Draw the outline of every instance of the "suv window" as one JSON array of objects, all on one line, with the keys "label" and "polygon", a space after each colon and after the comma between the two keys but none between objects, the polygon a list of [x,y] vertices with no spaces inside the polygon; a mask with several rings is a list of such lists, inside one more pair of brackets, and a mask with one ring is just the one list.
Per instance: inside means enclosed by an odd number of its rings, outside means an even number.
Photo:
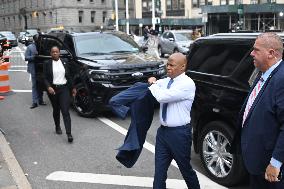
[{"label": "suv window", "polygon": [[53,46],[57,46],[62,50],[64,49],[61,43],[60,44],[57,40],[50,38],[42,38],[38,44],[39,54],[42,55],[46,56],[50,56],[50,51]]},{"label": "suv window", "polygon": [[235,43],[226,43],[221,40],[218,45],[218,41],[214,41],[214,43],[197,43],[197,48],[192,47],[192,57],[190,57],[190,63],[188,68],[193,71],[216,75],[227,76],[231,75],[240,62],[248,56],[249,58],[249,53],[252,46],[251,44]]},{"label": "suv window", "polygon": [[163,34],[163,38],[167,39],[168,37],[168,32],[166,32]]},{"label": "suv window", "polygon": [[174,35],[170,32],[169,31],[168,38],[174,38]]},{"label": "suv window", "polygon": [[131,53],[140,51],[139,50],[139,48],[136,43],[132,43],[125,38],[110,34],[101,34],[97,35],[91,35],[79,36],[75,37],[77,55],[78,54],[79,56],[84,55],[85,55],[107,54],[119,52],[131,52]]}]

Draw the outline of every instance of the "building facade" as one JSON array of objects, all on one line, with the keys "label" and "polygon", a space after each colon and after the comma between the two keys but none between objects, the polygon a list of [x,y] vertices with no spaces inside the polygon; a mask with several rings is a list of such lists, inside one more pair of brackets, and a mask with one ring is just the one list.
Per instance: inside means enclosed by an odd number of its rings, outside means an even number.
[{"label": "building facade", "polygon": [[[203,33],[207,35],[221,32],[246,31],[254,31],[261,32],[271,30],[284,31],[284,19],[283,15],[284,9],[284,0],[153,0],[135,0],[135,19],[129,19],[130,25],[137,30],[138,26],[140,29],[146,25],[152,25],[152,3],[155,2],[155,17],[157,21],[156,23],[157,27],[163,30],[166,27],[170,29],[184,29],[182,28],[191,29],[202,29]],[[120,25],[125,25],[126,20],[120,19]]]},{"label": "building facade", "polygon": [[[114,0],[42,0],[0,0],[0,30],[7,30],[17,32],[27,29],[41,29],[41,31],[47,31],[53,28],[63,27],[67,30],[77,32],[93,31],[105,26],[114,26],[115,5]],[[123,1],[118,1],[119,14],[119,18],[125,18],[125,0]],[[134,0],[129,0],[129,13],[130,17],[134,18]]]}]

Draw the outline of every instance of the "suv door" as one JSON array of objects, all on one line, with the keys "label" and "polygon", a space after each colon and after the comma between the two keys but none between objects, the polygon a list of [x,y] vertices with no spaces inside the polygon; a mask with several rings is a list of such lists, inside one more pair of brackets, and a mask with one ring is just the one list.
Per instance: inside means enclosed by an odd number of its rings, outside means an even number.
[{"label": "suv door", "polygon": [[236,129],[238,118],[238,114],[250,88],[249,81],[253,72],[254,68],[253,62],[250,56],[251,49],[253,45],[254,39],[232,39],[208,38],[197,40],[192,44],[188,58],[189,62],[187,74],[193,79],[196,85],[196,94],[191,113],[191,121],[193,128],[193,140],[195,150],[200,153],[202,163],[211,179],[223,185],[230,186],[242,181],[246,176],[246,172],[243,165],[242,158],[237,154],[232,154],[228,151],[231,146],[232,139]]},{"label": "suv door", "polygon": [[72,62],[73,57],[72,53],[70,51],[60,40],[55,37],[47,35],[39,35],[38,39],[36,43],[38,54],[36,57],[35,62],[36,62],[35,66],[37,81],[37,85],[38,89],[45,90],[46,90],[45,83],[44,85],[43,78],[43,65],[48,62],[51,58],[50,52],[51,48],[55,46],[59,47],[61,53],[64,52],[64,53],[60,55],[60,58],[63,58],[67,63],[74,64],[73,60]]}]

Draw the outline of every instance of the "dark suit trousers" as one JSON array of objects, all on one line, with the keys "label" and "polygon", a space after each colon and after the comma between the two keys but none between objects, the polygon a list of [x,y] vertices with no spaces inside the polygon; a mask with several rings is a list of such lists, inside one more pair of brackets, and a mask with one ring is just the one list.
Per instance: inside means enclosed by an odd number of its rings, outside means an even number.
[{"label": "dark suit trousers", "polygon": [[200,189],[199,182],[196,173],[192,168],[190,163],[191,157],[191,145],[192,143],[191,128],[190,124],[185,126],[173,127],[166,127],[162,126],[158,129],[156,138],[155,157],[155,172],[153,188],[156,189],[166,189],[167,171],[169,167],[172,160],[175,160],[179,168],[186,183],[188,188],[193,189]]},{"label": "dark suit trousers", "polygon": [[283,177],[282,180],[278,182],[273,182],[271,183],[266,180],[265,180],[263,175],[250,175],[250,189],[284,189],[284,181]]},{"label": "dark suit trousers", "polygon": [[55,91],[55,95],[52,95],[48,93],[48,96],[52,105],[53,109],[53,114],[54,122],[56,127],[60,127],[60,111],[61,111],[63,118],[64,123],[66,132],[66,134],[71,134],[71,120],[69,111],[70,101],[70,95],[68,87],[65,85],[66,86],[58,87],[53,87],[53,88]]}]

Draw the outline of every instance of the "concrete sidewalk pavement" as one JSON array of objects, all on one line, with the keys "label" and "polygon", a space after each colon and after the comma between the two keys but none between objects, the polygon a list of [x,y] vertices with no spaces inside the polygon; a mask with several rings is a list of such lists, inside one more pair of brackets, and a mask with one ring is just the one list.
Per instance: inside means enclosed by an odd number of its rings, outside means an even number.
[{"label": "concrete sidewalk pavement", "polygon": [[16,159],[8,143],[2,133],[0,131],[0,189],[32,189],[32,188],[25,175],[22,169]]}]

